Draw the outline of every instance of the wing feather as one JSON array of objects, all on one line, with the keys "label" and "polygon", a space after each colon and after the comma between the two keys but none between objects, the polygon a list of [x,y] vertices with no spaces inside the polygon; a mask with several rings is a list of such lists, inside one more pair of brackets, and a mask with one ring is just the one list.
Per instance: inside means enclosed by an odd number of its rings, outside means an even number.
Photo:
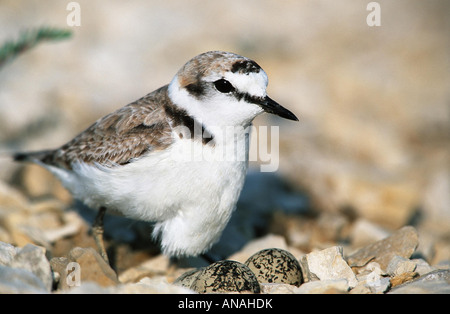
[{"label": "wing feather", "polygon": [[[165,116],[165,103],[170,102],[167,93],[167,85],[130,104],[100,119],[65,145],[56,150],[37,153],[30,153],[30,157],[39,157],[39,161],[49,165],[71,169],[74,162],[82,162],[90,164],[96,163],[105,166],[111,166],[127,164],[149,152],[165,149],[173,143],[172,130]],[[25,154],[21,154],[22,159],[26,159]]]}]

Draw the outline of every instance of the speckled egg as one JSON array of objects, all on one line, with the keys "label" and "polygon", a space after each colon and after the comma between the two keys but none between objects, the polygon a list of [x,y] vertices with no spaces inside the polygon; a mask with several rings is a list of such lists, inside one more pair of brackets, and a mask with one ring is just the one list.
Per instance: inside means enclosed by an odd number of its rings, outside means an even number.
[{"label": "speckled egg", "polygon": [[204,268],[196,268],[198,269],[193,269],[186,272],[176,279],[173,284],[191,289],[192,285],[197,279],[199,275],[203,272]]},{"label": "speckled egg", "polygon": [[301,266],[295,257],[288,251],[276,248],[271,248],[269,249],[261,250],[250,257],[245,263],[256,276],[258,281],[261,283],[280,283],[298,286],[302,284],[303,280]]},{"label": "speckled egg", "polygon": [[236,261],[224,260],[212,264],[204,269],[198,276],[191,286],[191,289],[199,293],[218,293],[241,292],[260,293],[260,287],[255,275],[246,265]]}]

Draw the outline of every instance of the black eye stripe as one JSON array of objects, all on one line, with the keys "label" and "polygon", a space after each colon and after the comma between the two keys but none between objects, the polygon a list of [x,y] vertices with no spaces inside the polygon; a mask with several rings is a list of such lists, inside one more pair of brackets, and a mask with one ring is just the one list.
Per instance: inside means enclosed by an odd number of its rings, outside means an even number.
[{"label": "black eye stripe", "polygon": [[259,104],[263,101],[263,97],[253,96],[247,93],[236,92],[234,93],[233,93],[237,100],[240,101],[243,99],[244,99],[244,101],[248,103]]},{"label": "black eye stripe", "polygon": [[228,81],[224,79],[220,79],[216,81],[215,80],[214,84],[217,90],[222,93],[229,93],[235,90],[235,89],[232,84]]},{"label": "black eye stripe", "polygon": [[252,96],[247,93],[243,93],[236,90],[230,82],[224,79],[221,79],[216,81],[215,80],[214,84],[217,90],[223,93],[232,93],[233,96],[239,101],[243,100],[249,103],[259,104],[261,102],[262,98],[260,97]]}]

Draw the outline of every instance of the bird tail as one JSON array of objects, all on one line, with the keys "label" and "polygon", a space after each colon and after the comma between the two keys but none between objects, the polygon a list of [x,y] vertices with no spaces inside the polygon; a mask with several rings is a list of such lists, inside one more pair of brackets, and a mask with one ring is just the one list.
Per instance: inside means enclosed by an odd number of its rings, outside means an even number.
[{"label": "bird tail", "polygon": [[13,154],[12,157],[14,161],[21,162],[42,162],[49,156],[50,150],[43,150],[45,151],[29,152],[18,152]]}]

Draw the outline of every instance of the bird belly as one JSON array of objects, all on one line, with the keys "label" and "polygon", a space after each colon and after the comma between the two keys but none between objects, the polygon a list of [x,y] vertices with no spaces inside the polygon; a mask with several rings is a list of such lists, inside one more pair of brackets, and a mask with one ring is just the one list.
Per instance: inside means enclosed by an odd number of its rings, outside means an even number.
[{"label": "bird belly", "polygon": [[197,255],[209,248],[219,237],[227,223],[235,206],[243,186],[248,163],[248,148],[244,153],[243,160],[222,158],[225,150],[219,146],[210,146],[190,140],[180,140],[168,149],[150,154],[123,166],[105,167],[80,163],[73,166],[72,172],[59,169],[50,169],[58,176],[69,191],[73,193],[75,198],[82,200],[89,206],[95,209],[101,206],[118,211],[131,218],[148,221],[157,222],[153,236],[160,236],[163,251],[169,255]]}]

